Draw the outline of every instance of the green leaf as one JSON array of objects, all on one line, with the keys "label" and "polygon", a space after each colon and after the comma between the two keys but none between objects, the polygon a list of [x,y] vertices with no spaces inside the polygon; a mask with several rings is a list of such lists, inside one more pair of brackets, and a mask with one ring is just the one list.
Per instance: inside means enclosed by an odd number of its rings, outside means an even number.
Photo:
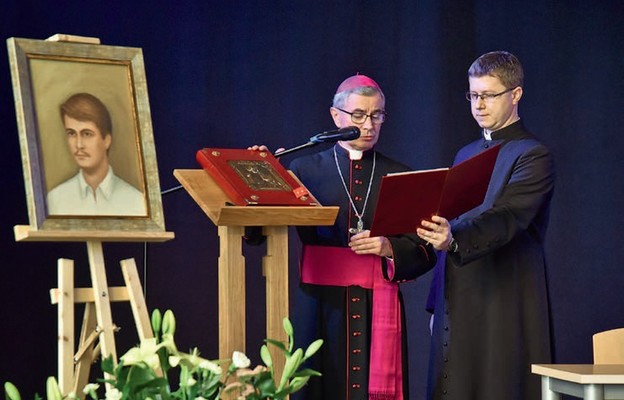
[{"label": "green leaf", "polygon": [[312,356],[319,350],[323,343],[323,339],[318,339],[311,343],[306,350],[303,360],[305,360],[311,357]]},{"label": "green leaf", "polygon": [[303,377],[297,377],[293,378],[288,388],[289,392],[289,393],[293,393],[299,390],[304,386],[306,385],[310,377],[311,376],[307,376]]},{"label": "green leaf", "polygon": [[127,398],[132,399],[143,399],[147,400],[148,397],[155,399],[160,397],[167,398],[162,396],[163,394],[167,395],[168,391],[167,381],[163,378],[157,378],[150,380],[143,383],[130,386],[125,386],[122,391],[128,393]]},{"label": "green leaf", "polygon": [[189,368],[185,366],[182,366],[181,368],[180,379],[180,386],[182,387],[186,386],[190,375]]},{"label": "green leaf", "polygon": [[273,365],[272,357],[271,356],[267,346],[263,344],[260,350],[260,355],[262,360],[267,367],[271,368]]},{"label": "green leaf", "polygon": [[283,327],[288,336],[291,337],[294,335],[294,330],[291,322],[288,317],[285,317],[283,320]]},{"label": "green leaf", "polygon": [[290,352],[292,352],[294,347],[294,330],[292,325],[291,322],[287,316],[283,320],[283,327],[289,338],[288,343],[289,343],[288,350]]},{"label": "green leaf", "polygon": [[135,394],[142,390],[143,387],[149,386],[152,381],[160,379],[155,374],[155,372],[145,365],[138,364],[136,365],[132,365],[129,369],[125,386],[130,387],[130,394]]},{"label": "green leaf", "polygon": [[162,315],[159,309],[157,308],[153,310],[151,317],[151,323],[154,334],[157,338],[159,335],[161,330],[162,320]]},{"label": "green leaf", "polygon": [[8,400],[21,400],[21,397],[19,392],[16,386],[12,383],[7,381],[4,385],[5,394]]},{"label": "green leaf", "polygon": [[268,339],[265,339],[266,342],[271,344],[277,347],[287,354],[290,354],[285,345],[283,342],[272,339],[266,338]]},{"label": "green leaf", "polygon": [[104,373],[107,373],[113,375],[114,373],[115,366],[113,361],[112,354],[101,360],[101,368]]},{"label": "green leaf", "polygon": [[210,374],[207,380],[203,382],[203,392],[202,396],[206,399],[210,399],[222,386],[219,375]]},{"label": "green leaf", "polygon": [[289,393],[289,389],[288,387],[280,390],[279,390],[274,394],[273,399],[284,399]]},{"label": "green leaf", "polygon": [[261,378],[255,382],[255,386],[260,392],[260,398],[266,398],[271,396],[275,393],[276,389],[275,382],[274,382],[270,373],[265,373],[267,374],[262,374]]},{"label": "green leaf", "polygon": [[299,348],[289,357],[287,357],[282,375],[278,389],[279,390],[283,389],[287,382],[295,371],[297,370],[301,362],[303,356],[303,352],[301,348]]},{"label": "green leaf", "polygon": [[307,368],[300,371],[295,372],[292,376],[293,378],[296,377],[315,376],[322,376],[322,374],[321,373],[317,371],[312,369]]},{"label": "green leaf", "polygon": [[62,400],[62,395],[59,387],[55,377],[51,376],[47,378],[46,383],[46,395],[48,400]]},{"label": "green leaf", "polygon": [[173,336],[175,332],[176,328],[176,322],[175,317],[172,311],[170,310],[166,310],[163,317],[162,322],[162,332],[163,334],[167,334],[167,333]]}]

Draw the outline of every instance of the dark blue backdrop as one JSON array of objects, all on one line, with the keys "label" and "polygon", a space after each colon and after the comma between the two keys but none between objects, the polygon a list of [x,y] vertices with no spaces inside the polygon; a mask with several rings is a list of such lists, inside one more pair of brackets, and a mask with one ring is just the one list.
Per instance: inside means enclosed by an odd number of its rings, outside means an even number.
[{"label": "dark blue backdrop", "polygon": [[[253,142],[288,147],[304,142],[311,134],[333,127],[327,110],[334,90],[343,78],[358,71],[372,76],[385,88],[388,114],[379,148],[416,168],[447,166],[458,147],[476,137],[476,128],[463,95],[467,85],[465,71],[474,58],[487,51],[505,49],[517,54],[526,68],[526,84],[520,112],[527,126],[552,148],[556,158],[558,177],[548,240],[549,275],[558,363],[591,363],[591,333],[624,325],[624,277],[619,264],[624,255],[622,236],[624,166],[622,160],[624,113],[624,2],[610,1],[392,1],[90,1],[43,4],[28,0],[3,4],[0,16],[0,36],[42,39],[57,33],[99,37],[104,44],[143,48],[162,189],[177,185],[171,171],[177,168],[196,168],[194,152],[201,147],[245,147]],[[0,159],[5,196],[0,211],[0,380],[12,380],[22,389],[25,399],[44,390],[44,377],[56,374],[56,308],[50,305],[48,290],[56,285],[56,260],[61,257],[76,259],[77,286],[90,284],[85,244],[15,242],[11,227],[28,222],[7,52],[0,52],[0,118],[3,137]],[[217,357],[217,235],[214,227],[185,192],[179,191],[163,197],[167,229],[176,233],[175,241],[147,246],[147,265],[143,265],[143,244],[105,244],[110,286],[122,283],[117,261],[130,257],[136,258],[146,285],[148,307],[172,308],[178,317],[180,347],[199,346],[207,357]],[[411,390],[413,399],[423,398],[428,343],[424,303],[430,275],[404,286],[410,335]],[[260,259],[263,248],[243,248],[248,260],[248,353],[257,359],[256,351],[264,335],[263,295]],[[128,306],[115,304],[112,317],[123,328],[116,336],[120,354],[137,341]]]}]

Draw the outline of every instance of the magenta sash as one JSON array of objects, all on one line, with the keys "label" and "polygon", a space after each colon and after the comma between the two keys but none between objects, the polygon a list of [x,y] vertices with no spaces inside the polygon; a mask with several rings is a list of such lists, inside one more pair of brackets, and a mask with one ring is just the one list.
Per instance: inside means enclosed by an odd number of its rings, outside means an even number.
[{"label": "magenta sash", "polygon": [[398,284],[385,280],[382,272],[381,257],[372,255],[358,255],[349,248],[304,245],[302,259],[300,265],[300,278],[303,283],[328,286],[340,286],[345,287],[354,285],[373,290],[372,336],[371,341],[369,379],[369,399],[382,400],[403,400],[400,305],[398,295]]}]

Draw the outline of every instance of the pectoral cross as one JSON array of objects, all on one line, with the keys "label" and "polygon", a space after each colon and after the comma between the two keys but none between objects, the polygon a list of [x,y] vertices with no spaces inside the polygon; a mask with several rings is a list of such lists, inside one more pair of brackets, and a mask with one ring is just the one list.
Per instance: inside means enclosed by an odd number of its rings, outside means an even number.
[{"label": "pectoral cross", "polygon": [[351,234],[355,234],[360,233],[364,230],[363,226],[363,222],[362,219],[358,219],[357,225],[357,229],[355,228],[349,228],[349,233]]}]

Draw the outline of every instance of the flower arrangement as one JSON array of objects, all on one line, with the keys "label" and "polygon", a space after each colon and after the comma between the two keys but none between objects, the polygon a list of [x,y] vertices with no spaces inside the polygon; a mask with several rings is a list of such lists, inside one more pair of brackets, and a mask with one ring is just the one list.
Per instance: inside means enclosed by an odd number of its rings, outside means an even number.
[{"label": "flower arrangement", "polygon": [[[284,318],[283,327],[288,336],[286,344],[269,338],[259,351],[263,364],[251,369],[249,358],[242,352],[234,351],[231,360],[220,360],[212,361],[200,356],[198,349],[194,348],[188,353],[180,352],[175,344],[174,337],[176,322],[173,313],[168,309],[163,316],[157,308],[152,314],[151,321],[155,338],[141,341],[140,345],[131,349],[120,358],[120,362],[116,366],[110,357],[103,359],[100,365],[106,377],[98,380],[107,386],[105,400],[217,400],[227,394],[227,398],[258,400],[272,399],[276,400],[283,399],[302,388],[312,376],[320,376],[320,372],[310,369],[300,369],[304,361],[313,356],[322,345],[323,341],[319,339],[310,344],[305,351],[300,348],[294,349],[294,334],[292,324],[288,318]],[[75,392],[63,397],[55,377],[48,377],[46,384],[46,392],[47,400],[77,399]],[[285,354],[285,361],[283,371],[280,377],[275,377],[273,361],[266,344],[275,346]],[[6,382],[4,386],[7,400],[22,400],[18,390],[11,382]],[[82,391],[93,400],[98,400],[99,383],[89,383]],[[172,388],[175,381],[177,389]]]}]

